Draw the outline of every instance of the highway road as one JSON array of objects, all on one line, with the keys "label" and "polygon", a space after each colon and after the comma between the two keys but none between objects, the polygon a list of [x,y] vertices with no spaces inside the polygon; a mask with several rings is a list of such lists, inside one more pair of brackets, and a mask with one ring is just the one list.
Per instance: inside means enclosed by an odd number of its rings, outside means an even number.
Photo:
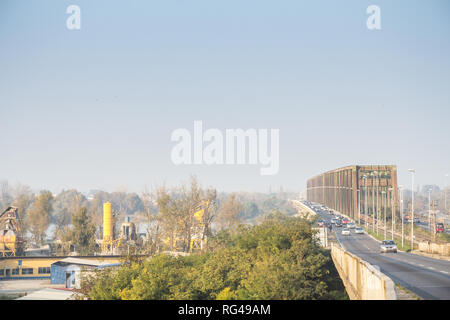
[{"label": "highway road", "polygon": [[[450,299],[450,261],[435,259],[405,252],[391,253],[380,253],[380,246],[379,242],[366,234],[355,234],[351,230],[351,235],[347,236],[341,235],[342,228],[332,227],[338,240],[345,249],[371,264],[380,268],[380,271],[387,275],[395,282],[413,292],[424,299],[438,300],[442,299],[446,300]],[[318,210],[314,210],[321,216],[324,221],[330,221],[332,216],[324,211]]]}]

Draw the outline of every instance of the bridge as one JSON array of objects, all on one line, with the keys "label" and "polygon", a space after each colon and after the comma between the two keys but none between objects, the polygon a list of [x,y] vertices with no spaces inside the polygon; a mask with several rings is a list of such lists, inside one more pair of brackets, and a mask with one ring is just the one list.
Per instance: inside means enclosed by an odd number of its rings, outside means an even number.
[{"label": "bridge", "polygon": [[359,221],[361,212],[362,211],[370,216],[378,213],[391,212],[393,204],[395,212],[399,214],[398,206],[394,205],[398,202],[397,169],[395,165],[353,165],[329,171],[318,175],[312,178],[307,181],[307,200],[323,204],[330,208],[345,214],[355,220]]},{"label": "bridge", "polygon": [[[363,283],[361,279],[368,279],[369,269],[373,266],[397,284],[409,290],[423,299],[450,299],[450,259],[437,259],[399,250],[399,253],[380,253],[380,242],[367,233],[359,234],[342,235],[340,228],[334,227],[333,232],[340,246],[332,248],[332,255],[338,270],[345,283],[354,288],[346,291],[354,291],[356,297],[364,299],[369,282]],[[375,226],[375,219],[378,227],[379,216],[387,212],[395,212],[395,215],[400,215],[398,208],[397,168],[393,165],[366,165],[362,166],[354,165],[333,170],[317,175],[307,181],[307,205],[326,222],[330,223],[335,214],[348,217],[361,225],[361,218],[370,222]],[[316,203],[326,207],[325,211],[320,206],[315,206],[310,203]],[[384,299],[389,299],[385,291]],[[361,275],[363,271],[367,272],[365,276]],[[354,266],[361,266],[360,270]],[[342,264],[345,268],[340,269]]]}]

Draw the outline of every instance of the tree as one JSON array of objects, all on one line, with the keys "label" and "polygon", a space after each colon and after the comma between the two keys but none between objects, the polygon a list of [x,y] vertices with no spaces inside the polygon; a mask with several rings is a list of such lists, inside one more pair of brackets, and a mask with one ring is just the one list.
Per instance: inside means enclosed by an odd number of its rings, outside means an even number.
[{"label": "tree", "polygon": [[81,207],[76,213],[72,215],[72,222],[73,226],[66,236],[65,240],[70,242],[76,246],[78,252],[82,255],[87,255],[91,254],[94,250],[95,246],[95,227],[92,223],[87,211],[86,207]]},{"label": "tree", "polygon": [[310,224],[305,219],[275,216],[254,227],[240,225],[231,234],[228,229],[220,232],[219,249],[213,252],[196,255],[174,257],[166,254],[159,254],[143,262],[135,262],[121,267],[117,270],[106,270],[100,273],[86,287],[84,294],[93,299],[156,299],[160,300],[171,299],[193,299],[197,300],[222,299],[348,299],[343,285],[330,257],[330,252],[320,247],[316,240]]},{"label": "tree", "polygon": [[12,190],[8,182],[9,181],[4,180],[0,182],[0,210],[2,211],[9,207],[13,201],[12,192]]},{"label": "tree", "polygon": [[53,197],[51,191],[41,191],[34,201],[28,215],[29,230],[31,233],[36,244],[42,244],[45,236],[45,233],[48,228],[50,221],[51,216],[52,208]]},{"label": "tree", "polygon": [[28,229],[28,212],[32,204],[34,199],[34,195],[29,187],[24,185],[18,184],[14,189],[14,200],[12,205],[18,208],[18,215],[19,223],[22,234],[25,234]]},{"label": "tree", "polygon": [[58,238],[62,238],[62,234],[65,227],[72,223],[72,216],[79,211],[82,206],[86,205],[86,199],[83,194],[74,189],[63,191],[55,197],[55,200],[53,206],[53,221],[56,226],[56,233],[58,236]]},{"label": "tree", "polygon": [[153,254],[159,251],[161,244],[162,239],[161,238],[162,229],[161,224],[161,220],[157,213],[158,209],[155,205],[155,197],[152,192],[146,189],[142,195],[142,201],[144,209],[143,211],[147,227],[148,240],[147,245],[150,254]]},{"label": "tree", "polygon": [[219,212],[219,221],[222,227],[223,228],[232,229],[240,223],[240,219],[239,215],[242,211],[242,204],[239,202],[235,193],[232,193],[228,198],[222,205]]}]

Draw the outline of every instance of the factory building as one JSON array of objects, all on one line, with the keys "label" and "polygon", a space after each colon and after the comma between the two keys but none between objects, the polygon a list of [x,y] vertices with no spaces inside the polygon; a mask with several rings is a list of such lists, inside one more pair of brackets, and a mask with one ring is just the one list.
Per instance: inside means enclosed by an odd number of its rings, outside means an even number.
[{"label": "factory building", "polygon": [[51,264],[51,284],[65,284],[65,287],[68,288],[80,289],[81,287],[82,274],[87,272],[88,273],[97,270],[103,269],[109,267],[116,267],[121,265],[121,263],[115,263],[101,262],[96,260],[88,259],[84,259],[69,257],[60,260]]},{"label": "factory building", "polygon": [[[28,257],[6,257],[0,258],[0,280],[27,279],[51,279],[51,265],[54,263],[66,258],[66,256],[51,256],[53,257],[45,256],[32,256]],[[99,263],[117,263],[121,262],[121,256],[106,255],[108,256],[78,256],[76,258],[93,260]]]},{"label": "factory building", "polygon": [[19,226],[18,207],[9,207],[0,214],[0,257],[14,256],[19,255],[23,255],[24,247],[24,242],[21,233],[20,224]]}]

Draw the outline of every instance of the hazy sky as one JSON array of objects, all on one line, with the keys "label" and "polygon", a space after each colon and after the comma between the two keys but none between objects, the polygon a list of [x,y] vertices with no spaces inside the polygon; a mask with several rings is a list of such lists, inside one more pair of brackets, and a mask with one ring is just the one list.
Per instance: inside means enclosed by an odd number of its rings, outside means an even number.
[{"label": "hazy sky", "polygon": [[[450,4],[449,0],[431,1],[301,1],[228,0],[96,1],[47,1],[1,0],[0,5],[0,178],[58,192],[63,188],[76,188],[82,191],[99,188],[112,191],[120,187],[139,192],[146,186],[164,183],[174,185],[187,180],[190,174],[196,174],[203,185],[213,185],[222,190],[268,191],[269,185],[297,191],[304,188],[308,178],[325,171],[353,164],[394,164],[398,166],[400,184],[410,185],[407,168],[416,168],[416,184],[444,184],[444,173],[450,173]],[[260,165],[226,166],[186,165],[176,166],[171,162],[170,153],[175,143],[170,140],[171,132],[179,127],[193,130],[193,120],[202,120],[205,128],[280,129],[280,170],[276,176],[260,176]],[[66,9],[71,3],[81,7],[81,30],[68,31]],[[381,8],[381,30],[368,30],[366,8],[374,3]]]}]

